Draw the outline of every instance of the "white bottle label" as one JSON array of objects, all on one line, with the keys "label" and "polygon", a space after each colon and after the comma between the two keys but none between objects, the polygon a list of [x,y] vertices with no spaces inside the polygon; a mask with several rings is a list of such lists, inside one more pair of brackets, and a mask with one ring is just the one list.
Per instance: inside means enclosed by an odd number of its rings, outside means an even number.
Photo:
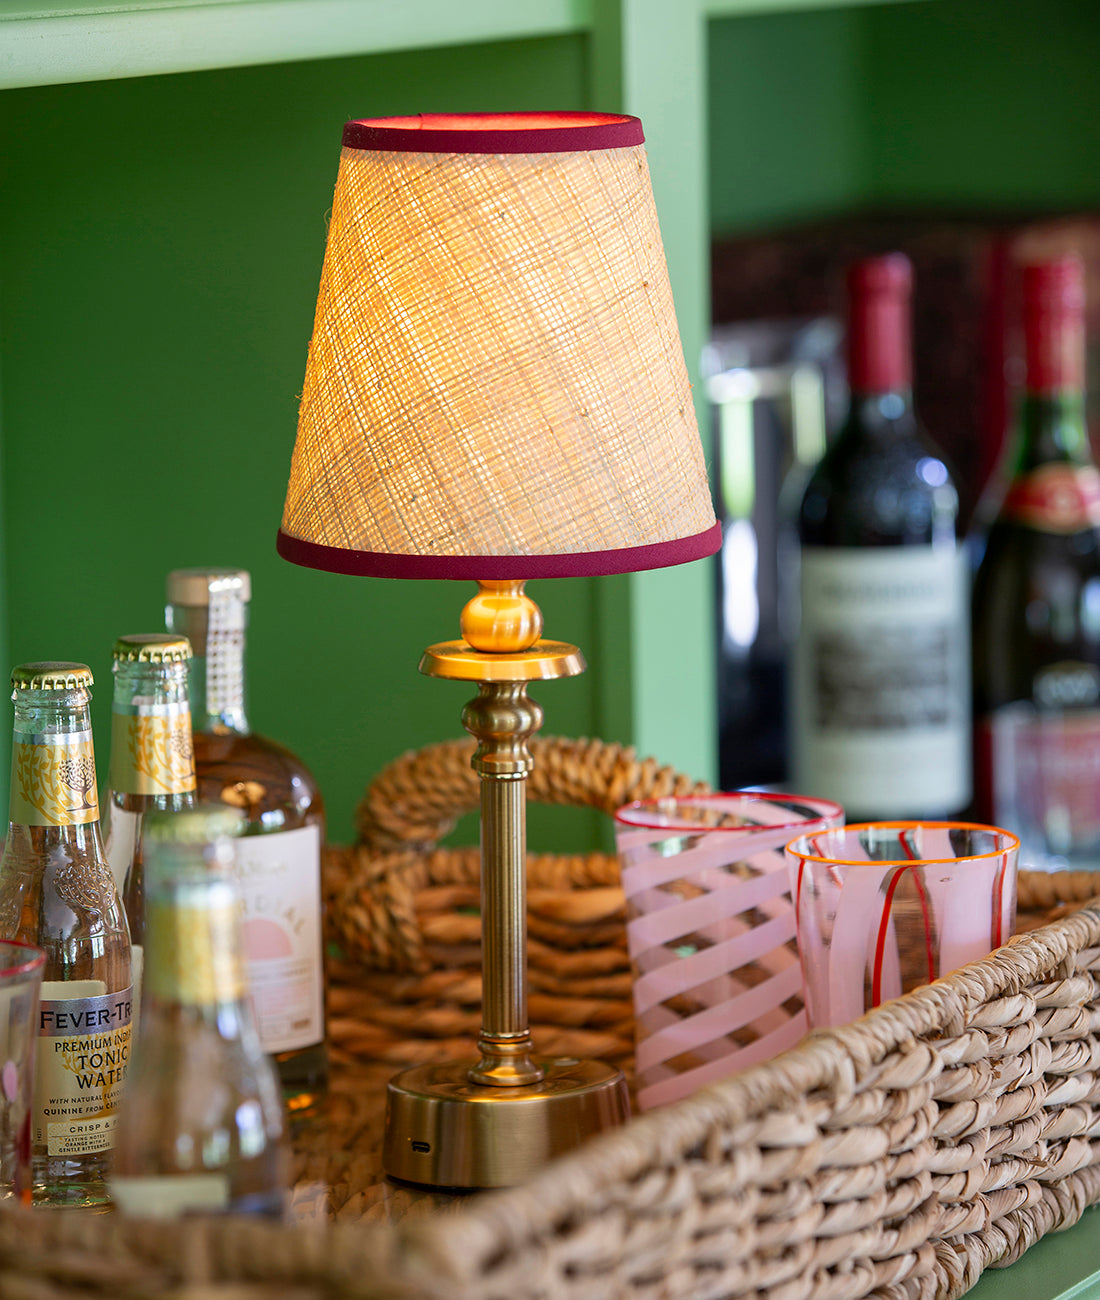
[{"label": "white bottle label", "polygon": [[321,827],[313,825],[294,830],[239,838],[236,842],[238,875],[242,898],[242,935],[252,1002],[263,1049],[268,1053],[300,1049],[320,1042],[323,1037],[323,979],[320,898]]},{"label": "white bottle label", "polygon": [[969,641],[967,576],[962,552],[956,547],[913,546],[873,548],[804,547],[801,554],[801,620],[792,674],[793,786],[804,794],[836,800],[852,815],[872,818],[925,816],[961,810],[970,799]]},{"label": "white bottle label", "polygon": [[126,875],[133,859],[141,814],[121,809],[108,803],[107,818],[107,834],[104,850],[119,896],[123,896]]},{"label": "white bottle label", "polygon": [[224,1212],[229,1204],[229,1181],[227,1175],[220,1173],[198,1173],[186,1175],[154,1176],[110,1176],[109,1189],[117,1208],[129,1216],[165,1220],[175,1219],[189,1213],[209,1213]]},{"label": "white bottle label", "polygon": [[51,1157],[73,1157],[112,1149],[117,1107],[130,1052],[132,997],[130,989],[108,995],[102,981],[44,981],[40,1006],[35,1085],[35,1145],[44,1146]]}]

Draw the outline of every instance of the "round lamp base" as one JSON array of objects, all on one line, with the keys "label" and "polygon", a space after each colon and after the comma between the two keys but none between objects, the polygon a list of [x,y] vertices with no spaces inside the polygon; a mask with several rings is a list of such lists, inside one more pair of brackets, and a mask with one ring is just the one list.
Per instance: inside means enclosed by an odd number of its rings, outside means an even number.
[{"label": "round lamp base", "polygon": [[630,1116],[629,1096],[623,1073],[601,1062],[571,1058],[539,1059],[546,1076],[537,1084],[508,1087],[481,1085],[469,1081],[469,1062],[419,1066],[398,1074],[388,1085],[383,1164],[386,1175],[416,1184],[459,1189],[476,1189],[517,1185],[554,1158],[604,1130],[624,1123]]}]

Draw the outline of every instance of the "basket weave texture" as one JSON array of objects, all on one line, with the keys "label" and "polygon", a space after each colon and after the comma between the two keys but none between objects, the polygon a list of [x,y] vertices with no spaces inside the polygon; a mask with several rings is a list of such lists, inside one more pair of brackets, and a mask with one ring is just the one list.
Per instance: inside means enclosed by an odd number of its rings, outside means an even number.
[{"label": "basket weave texture", "polygon": [[[0,1296],[38,1298],[77,1294],[247,1300],[264,1296],[490,1300],[751,1297],[755,1300],[941,1300],[963,1294],[987,1266],[1009,1264],[1046,1232],[1072,1224],[1100,1193],[1100,903],[1078,907],[1096,888],[1095,877],[1024,875],[1020,882],[1021,919],[1033,928],[990,956],[836,1030],[817,1031],[783,1055],[605,1135],[514,1188],[386,1223],[368,1212],[358,1222],[288,1228],[238,1220],[197,1219],[162,1227],[122,1219],[0,1209]],[[388,967],[387,979],[430,980],[436,959],[469,947],[468,936],[433,931],[433,920],[448,916],[436,878],[458,860],[433,847],[438,829],[467,798],[466,747],[441,746],[396,763],[374,783],[359,813],[363,844],[331,855],[330,896],[341,910],[336,935],[349,951],[337,970],[336,997],[352,975],[380,1005],[395,1006],[392,983],[376,984],[364,961]],[[577,800],[611,808],[646,780],[692,783],[654,764],[645,767],[615,747],[590,747],[596,770],[624,785],[600,805],[597,776],[572,770],[583,743],[542,740],[537,758],[552,798],[573,781]],[[451,1033],[423,1032],[418,1008],[405,1024],[412,1049],[382,1046],[397,1057],[451,1050]],[[317,1155],[304,1173],[347,1186],[354,1149]],[[615,890],[602,874],[574,880],[571,866],[558,883],[537,886],[564,906],[566,894]],[[337,1077],[361,1046],[337,1015],[332,1018]],[[579,930],[608,924],[610,896],[590,911],[565,908],[566,922]],[[340,1081],[336,1103],[350,1116],[366,1094]]]}]

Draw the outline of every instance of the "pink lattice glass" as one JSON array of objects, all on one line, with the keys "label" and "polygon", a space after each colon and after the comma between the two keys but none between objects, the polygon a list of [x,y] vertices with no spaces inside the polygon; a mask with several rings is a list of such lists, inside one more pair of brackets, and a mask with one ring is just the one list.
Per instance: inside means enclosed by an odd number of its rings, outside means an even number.
[{"label": "pink lattice glass", "polygon": [[616,838],[628,911],[627,934],[632,965],[636,1036],[637,1101],[641,1110],[676,1101],[704,1085],[766,1059],[796,1042],[806,1031],[793,916],[784,861],[784,846],[798,834],[842,824],[843,809],[828,801],[789,795],[746,792],[634,802],[616,813]]},{"label": "pink lattice glass", "polygon": [[1015,922],[1018,837],[1000,828],[965,823],[929,821],[862,824],[804,834],[786,848],[810,1026],[837,1026],[858,1018],[868,1010],[988,954],[1012,936]]},{"label": "pink lattice glass", "polygon": [[38,1039],[38,1010],[45,953],[40,949],[12,941],[0,941],[0,1201],[14,1199],[27,1204],[31,1202],[31,1133],[35,1055]]}]

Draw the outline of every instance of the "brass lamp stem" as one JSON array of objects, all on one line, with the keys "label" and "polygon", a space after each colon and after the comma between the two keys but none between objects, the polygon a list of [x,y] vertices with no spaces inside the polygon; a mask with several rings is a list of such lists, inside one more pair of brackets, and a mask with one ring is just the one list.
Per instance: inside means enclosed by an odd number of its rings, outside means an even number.
[{"label": "brass lamp stem", "polygon": [[463,726],[480,742],[472,763],[481,780],[481,875],[483,998],[482,1027],[477,1044],[482,1057],[468,1074],[474,1083],[509,1086],[539,1082],[545,1072],[533,1062],[527,1010],[526,853],[526,779],[534,764],[526,743],[542,724],[542,709],[527,696],[525,682],[490,682],[481,684],[478,697],[468,704],[462,715]]}]

